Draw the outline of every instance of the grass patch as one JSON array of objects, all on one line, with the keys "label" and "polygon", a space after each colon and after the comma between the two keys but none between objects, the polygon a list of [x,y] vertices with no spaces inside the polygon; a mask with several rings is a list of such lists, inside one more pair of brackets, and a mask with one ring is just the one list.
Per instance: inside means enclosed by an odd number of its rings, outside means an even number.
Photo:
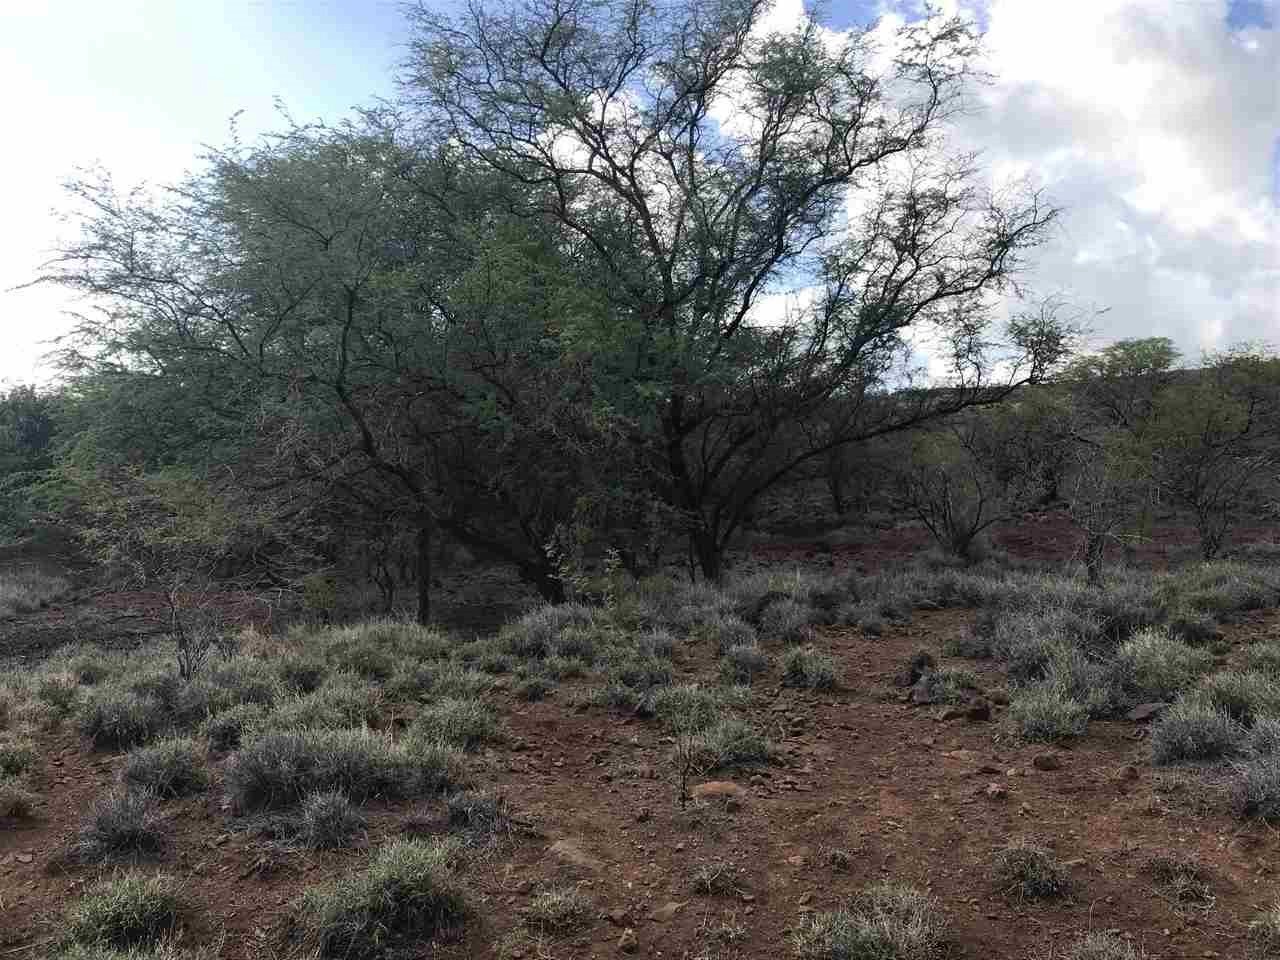
[{"label": "grass patch", "polygon": [[161,799],[179,798],[208,788],[209,778],[204,763],[203,752],[197,742],[188,738],[172,738],[149,746],[137,748],[128,754],[123,771],[124,784],[131,790],[148,792]]},{"label": "grass patch", "polygon": [[127,749],[146,742],[158,735],[170,725],[164,705],[156,697],[142,695],[114,684],[94,689],[82,704],[78,714],[79,731],[87,737],[95,749]]},{"label": "grass patch", "polygon": [[1200,700],[1183,698],[1177,701],[1165,712],[1151,729],[1150,738],[1153,762],[1160,765],[1188,762],[1203,762],[1220,760],[1238,754],[1243,746],[1243,729],[1229,715]]},{"label": "grass patch", "polygon": [[724,767],[769,761],[773,755],[773,747],[760,731],[746,721],[734,717],[718,721],[693,738],[691,749],[701,769],[708,770]]},{"label": "grass patch", "polygon": [[1247,745],[1249,753],[1256,757],[1275,756],[1280,755],[1280,719],[1273,719],[1269,718],[1257,721],[1249,732]]},{"label": "grass patch", "polygon": [[749,685],[757,678],[769,671],[770,663],[768,655],[756,645],[737,645],[729,648],[720,660],[719,669],[720,678],[723,682],[732,684]]},{"label": "grass patch", "polygon": [[814,690],[832,689],[838,686],[840,679],[835,660],[830,656],[819,651],[811,645],[790,649],[783,659],[783,681],[785,685]]},{"label": "grass patch", "polygon": [[263,727],[269,713],[267,708],[260,704],[247,703],[238,705],[209,718],[203,726],[203,731],[209,742],[211,749],[220,752],[226,752],[238,748],[252,731]]},{"label": "grass patch", "polygon": [[409,730],[410,737],[449,744],[468,751],[498,738],[499,731],[496,717],[491,708],[481,701],[474,699],[445,698],[426,705],[413,722]]},{"label": "grass patch", "polygon": [[70,583],[62,577],[44,573],[33,568],[7,571],[0,575],[0,617],[7,617],[31,612],[41,609],[70,590]]},{"label": "grass patch", "polygon": [[935,900],[909,887],[886,883],[871,888],[856,897],[847,908],[803,917],[794,929],[791,940],[795,953],[804,960],[929,960],[940,955],[944,946],[945,923],[939,906]]},{"label": "grass patch", "polygon": [[929,669],[923,673],[915,685],[914,697],[918,698],[916,702],[929,703],[949,703],[954,704],[967,702],[971,695],[980,689],[979,680],[975,674],[967,670],[951,668]]},{"label": "grass patch", "polygon": [[1069,878],[1050,850],[1029,843],[1020,841],[1012,843],[997,853],[994,863],[994,877],[1001,891],[1007,896],[1014,896],[1020,901],[1036,901],[1056,898],[1066,893],[1070,886]]},{"label": "grass patch", "polygon": [[26,738],[0,742],[0,778],[7,777],[17,777],[28,771],[34,765],[36,758],[36,752],[34,744]]},{"label": "grass patch", "polygon": [[691,879],[691,885],[695,893],[706,896],[724,896],[735,894],[739,889],[737,868],[732,862],[721,859],[716,859],[699,864],[694,870]]},{"label": "grass patch", "polygon": [[178,925],[181,907],[177,892],[176,880],[163,875],[146,876],[138,873],[128,873],[95,884],[65,915],[66,933],[71,942],[123,949],[156,943],[172,933]]},{"label": "grass patch", "polygon": [[474,837],[494,837],[515,832],[516,828],[511,818],[507,803],[504,798],[484,791],[466,790],[450,794],[446,801],[449,824],[452,828],[463,831]]},{"label": "grass patch", "polygon": [[1259,960],[1268,960],[1280,955],[1280,899],[1275,904],[1250,922],[1248,930],[1248,939],[1250,950],[1250,957]]},{"label": "grass patch", "polygon": [[1280,681],[1260,671],[1247,671],[1229,670],[1217,673],[1205,679],[1195,691],[1195,697],[1201,698],[1213,708],[1225,713],[1238,723],[1248,727],[1260,719],[1280,717]]},{"label": "grass patch", "polygon": [[1083,936],[1071,944],[1063,955],[1062,960],[1141,960],[1144,955],[1127,940],[1113,933],[1102,931],[1095,931]]},{"label": "grass patch", "polygon": [[305,942],[321,956],[358,959],[382,957],[387,949],[411,937],[428,939],[461,925],[469,912],[466,899],[455,874],[456,844],[402,839],[381,848],[367,868],[305,892],[296,907],[295,920]]}]

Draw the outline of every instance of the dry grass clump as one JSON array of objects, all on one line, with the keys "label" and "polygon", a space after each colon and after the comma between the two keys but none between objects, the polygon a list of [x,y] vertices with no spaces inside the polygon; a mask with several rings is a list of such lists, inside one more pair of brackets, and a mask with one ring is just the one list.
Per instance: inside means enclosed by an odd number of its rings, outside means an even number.
[{"label": "dry grass clump", "polygon": [[24,787],[14,778],[6,777],[0,777],[0,817],[19,819],[29,817],[38,803],[40,798],[35,794]]},{"label": "dry grass clump", "polygon": [[1144,954],[1127,940],[1115,934],[1103,931],[1095,931],[1083,936],[1070,945],[1062,956],[1062,960],[1143,960]]},{"label": "dry grass clump", "polygon": [[831,689],[839,685],[840,677],[834,658],[819,651],[811,645],[790,649],[784,658],[783,665],[783,681],[786,685],[815,690]]},{"label": "dry grass clump", "polygon": [[67,939],[74,943],[123,949],[154,944],[173,932],[178,924],[181,910],[176,881],[161,874],[148,876],[138,873],[127,873],[97,883],[66,912],[65,921]]},{"label": "dry grass clump", "polygon": [[994,863],[994,875],[997,885],[1006,895],[1015,897],[1021,901],[1034,901],[1056,898],[1066,893],[1070,887],[1069,878],[1050,850],[1024,841],[1018,841],[1007,846],[997,853]]},{"label": "dry grass clump", "polygon": [[1210,872],[1192,858],[1173,854],[1159,854],[1148,858],[1142,866],[1143,872],[1152,878],[1156,885],[1178,903],[1207,907],[1212,906],[1215,900],[1212,889]]},{"label": "dry grass clump", "polygon": [[1280,899],[1271,908],[1264,911],[1250,923],[1248,940],[1251,960],[1271,960],[1280,955]]},{"label": "dry grass clump", "polygon": [[147,792],[161,799],[177,798],[203,790],[208,786],[209,777],[204,765],[203,751],[197,742],[189,738],[173,738],[148,746],[134,749],[127,756],[123,773],[124,784],[132,790]]},{"label": "dry grass clump", "polygon": [[946,925],[939,906],[935,900],[907,886],[885,883],[870,888],[854,898],[847,908],[804,916],[793,930],[791,941],[795,953],[804,960],[929,960],[942,955]]},{"label": "dry grass clump", "polygon": [[559,887],[536,893],[524,913],[524,921],[529,926],[545,932],[558,934],[581,928],[591,923],[595,915],[595,906],[591,899],[576,887]]},{"label": "dry grass clump", "polygon": [[1012,697],[1007,716],[1007,723],[1016,735],[1030,742],[1055,742],[1084,735],[1088,725],[1089,711],[1085,705],[1070,697],[1055,683],[1039,683],[1020,688]]},{"label": "dry grass clump", "polygon": [[33,568],[0,572],[0,617],[6,617],[32,612],[46,606],[52,601],[65,594],[70,588],[70,583],[62,577],[45,573]]},{"label": "dry grass clump", "polygon": [[1170,699],[1185,688],[1193,684],[1213,667],[1213,657],[1208,651],[1195,648],[1170,636],[1163,628],[1150,627],[1139,631],[1122,644],[1117,652],[1115,665],[1139,699],[1148,700]]},{"label": "dry grass clump", "polygon": [[320,956],[350,960],[383,957],[389,949],[411,937],[428,939],[462,924],[469,913],[466,898],[456,876],[457,845],[439,841],[400,840],[380,848],[366,869],[350,873],[322,886],[307,890],[295,906],[295,923],[303,941]]},{"label": "dry grass clump", "polygon": [[474,699],[443,698],[425,706],[411,725],[408,733],[411,738],[441,742],[469,751],[483,744],[497,739],[499,732],[496,715],[484,702]]},{"label": "dry grass clump", "polygon": [[143,791],[119,790],[99,799],[81,824],[68,852],[69,858],[80,863],[132,862],[157,856],[163,851],[165,842],[161,830],[162,823],[154,796]]},{"label": "dry grass clump", "polygon": [[1159,765],[1187,762],[1215,761],[1238,754],[1243,746],[1243,729],[1228,714],[1197,698],[1181,698],[1166,711],[1152,728],[1150,738],[1153,762]]}]

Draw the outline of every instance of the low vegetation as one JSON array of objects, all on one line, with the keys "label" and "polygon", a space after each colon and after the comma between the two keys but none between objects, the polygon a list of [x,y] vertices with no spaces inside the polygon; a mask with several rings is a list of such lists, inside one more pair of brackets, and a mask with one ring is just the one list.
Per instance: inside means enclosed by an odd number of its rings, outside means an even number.
[{"label": "low vegetation", "polygon": [[947,926],[937,903],[929,897],[909,887],[890,884],[882,884],[868,889],[854,898],[847,908],[802,917],[791,936],[794,953],[805,960],[927,960],[941,955]]},{"label": "low vegetation", "polygon": [[97,883],[69,908],[64,919],[67,938],[74,943],[119,949],[153,945],[174,932],[180,922],[182,907],[175,879],[161,874],[148,875],[134,872],[120,875]]}]

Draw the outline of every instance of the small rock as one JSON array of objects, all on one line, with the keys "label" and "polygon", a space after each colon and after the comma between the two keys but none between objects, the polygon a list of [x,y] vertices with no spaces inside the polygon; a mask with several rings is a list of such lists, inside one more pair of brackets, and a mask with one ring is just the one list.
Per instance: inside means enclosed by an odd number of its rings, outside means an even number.
[{"label": "small rock", "polygon": [[630,921],[631,918],[629,910],[619,908],[606,913],[606,917],[613,925],[625,928]]},{"label": "small rock", "polygon": [[797,903],[802,906],[809,904],[813,898],[812,892],[805,892],[798,898]]},{"label": "small rock", "polygon": [[1148,702],[1136,706],[1125,715],[1125,719],[1132,722],[1145,722],[1153,719],[1170,706],[1168,702]]},{"label": "small rock", "polygon": [[991,775],[1001,773],[1000,768],[995,765],[990,763],[982,764],[978,769],[978,773],[987,775]]},{"label": "small rock", "polygon": [[33,855],[26,853],[19,853],[15,855],[16,862],[23,864],[29,864],[33,862]]},{"label": "small rock", "polygon": [[1042,753],[1036,755],[1033,759],[1033,766],[1037,769],[1043,771],[1053,771],[1061,769],[1061,761],[1055,754],[1049,753]]},{"label": "small rock", "polygon": [[685,904],[686,906],[687,901],[681,902],[668,901],[667,903],[653,911],[650,915],[650,919],[656,922],[668,923]]},{"label": "small rock", "polygon": [[1117,778],[1121,780],[1135,780],[1139,778],[1139,772],[1136,766],[1132,765],[1125,765],[1118,771]]},{"label": "small rock", "polygon": [[632,953],[636,951],[638,947],[638,941],[635,933],[632,928],[626,928],[622,933],[618,942],[618,949],[624,953]]},{"label": "small rock", "polygon": [[945,709],[939,718],[944,722],[962,718],[966,716],[968,712],[966,709],[956,706],[952,706]]},{"label": "small rock", "polygon": [[985,789],[985,795],[991,799],[1005,799],[1008,795],[1008,790],[1002,785],[995,783],[989,783]]}]

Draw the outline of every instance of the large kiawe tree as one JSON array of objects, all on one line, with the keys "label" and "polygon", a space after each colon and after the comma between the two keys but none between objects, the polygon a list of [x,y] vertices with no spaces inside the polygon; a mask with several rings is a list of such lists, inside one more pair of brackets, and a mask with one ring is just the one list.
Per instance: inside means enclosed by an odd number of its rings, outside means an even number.
[{"label": "large kiawe tree", "polygon": [[[634,460],[653,490],[682,517],[703,573],[718,576],[724,548],[763,491],[831,450],[996,399],[1047,372],[1065,346],[1060,317],[1052,311],[1018,315],[1001,338],[992,329],[993,297],[1010,289],[1028,251],[1044,240],[1057,212],[1034,192],[985,190],[973,158],[948,148],[948,123],[965,105],[979,47],[968,23],[935,17],[905,26],[880,50],[871,31],[834,35],[809,16],[782,34],[764,31],[768,3],[757,0],[528,0],[509,4],[475,0],[456,16],[419,7],[412,15],[415,34],[402,85],[425,125],[440,132],[468,159],[485,165],[522,190],[515,214],[557,222],[603,309],[576,319],[568,336],[596,356],[597,396],[638,452]],[[933,362],[946,370],[926,388],[896,393],[909,338],[929,331]]]}]

